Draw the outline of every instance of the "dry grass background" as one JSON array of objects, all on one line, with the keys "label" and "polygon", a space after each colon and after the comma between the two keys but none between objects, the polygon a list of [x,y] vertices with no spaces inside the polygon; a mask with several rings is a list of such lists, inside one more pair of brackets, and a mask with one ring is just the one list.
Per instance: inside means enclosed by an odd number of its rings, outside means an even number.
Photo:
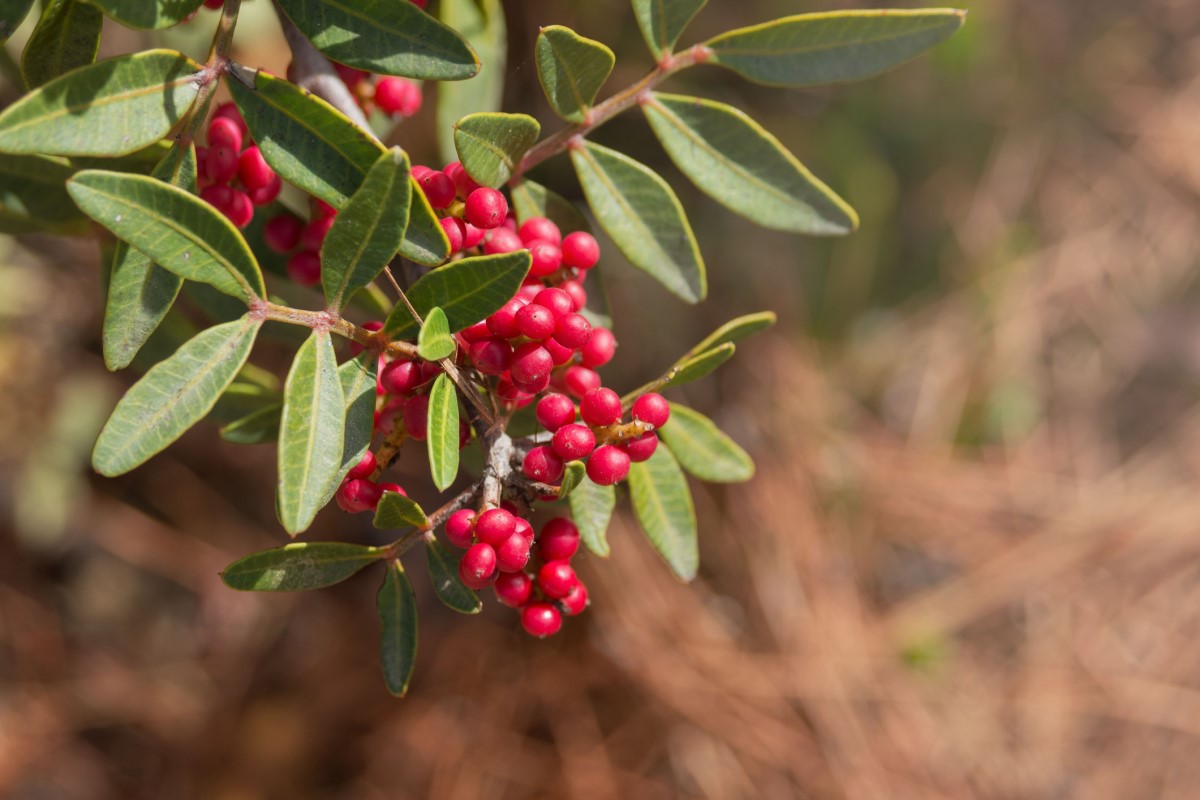
[{"label": "dry grass background", "polygon": [[[459,619],[422,593],[421,651],[411,696],[393,702],[378,681],[370,578],[299,596],[255,597],[223,590],[215,574],[233,558],[280,540],[269,503],[273,453],[214,445],[212,431],[197,431],[150,466],[116,482],[87,477],[79,445],[115,384],[98,376],[95,256],[89,246],[31,238],[6,243],[0,381],[6,507],[18,521],[0,539],[0,796],[19,798],[741,798],[1200,798],[1200,405],[1200,327],[1194,277],[1200,264],[1200,6],[1183,0],[1042,3],[1008,0],[973,9],[969,58],[915,66],[873,89],[842,89],[774,112],[803,118],[788,141],[826,163],[865,215],[858,241],[808,247],[726,221],[704,243],[714,270],[746,262],[745,238],[759,244],[744,274],[716,280],[712,321],[764,304],[785,314],[779,330],[743,347],[738,360],[688,399],[719,418],[757,456],[759,477],[740,487],[697,487],[704,570],[692,586],[674,583],[625,517],[614,522],[612,559],[584,562],[594,606],[559,638],[538,644],[516,632],[509,612]],[[46,469],[78,476],[63,498],[33,512],[21,502]],[[837,143],[850,130],[870,161],[896,170],[862,174]],[[710,26],[778,15],[778,3],[746,2]],[[621,22],[596,10],[579,29],[613,42]],[[514,28],[543,21],[535,7],[513,10]],[[332,516],[320,533],[345,535],[346,523]],[[924,272],[917,290],[887,290]],[[680,321],[676,338],[686,347],[695,332]],[[640,284],[614,290],[617,308]],[[744,89],[749,106],[768,95]]]}]

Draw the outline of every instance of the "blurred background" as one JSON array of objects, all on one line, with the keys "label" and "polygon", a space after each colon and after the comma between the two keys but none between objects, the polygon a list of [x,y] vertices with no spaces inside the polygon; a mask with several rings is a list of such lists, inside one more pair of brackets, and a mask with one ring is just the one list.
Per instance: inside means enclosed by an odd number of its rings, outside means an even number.
[{"label": "blurred background", "polygon": [[[687,308],[626,265],[609,242],[603,260],[621,348],[605,382],[626,390],[655,375],[721,321],[766,308],[781,320],[711,378],[673,395],[710,415],[757,458],[758,477],[736,486],[694,485],[701,537],[702,573],[692,585],[677,584],[621,510],[610,531],[613,557],[581,559],[593,606],[551,641],[533,641],[488,597],[483,615],[459,618],[432,598],[419,551],[410,556],[422,610],[418,667],[407,699],[391,699],[379,675],[373,574],[318,592],[263,597],[226,590],[216,576],[230,560],[286,540],[273,515],[274,449],[228,445],[203,425],[144,467],[115,481],[94,476],[86,463],[96,431],[134,373],[107,374],[98,355],[102,299],[98,248],[93,241],[0,235],[0,797],[22,798],[740,798],[1200,798],[1200,323],[1200,4],[1190,0],[970,1],[966,28],[930,55],[876,80],[817,91],[765,90],[712,67],[683,73],[666,90],[702,92],[750,111],[861,213],[861,230],[846,239],[810,240],[757,229],[701,195],[673,170],[636,113],[616,119],[595,136],[664,171],[686,204],[710,269],[710,300]],[[557,129],[541,98],[530,50],[539,25],[562,23],[613,46],[619,58],[607,92],[632,82],[652,66],[626,3],[506,2],[512,51],[505,110],[530,112]],[[713,1],[682,41],[797,12],[853,4]],[[239,28],[240,60],[282,71],[287,59],[265,1],[254,0]],[[432,88],[424,112],[397,135],[416,160],[435,163]],[[376,542],[367,519],[324,511],[310,537]],[[578,199],[567,161],[557,158],[534,176]],[[101,55],[148,46],[138,35],[112,28]],[[401,459],[398,482],[419,487],[426,466],[417,453]],[[201,15],[185,45],[203,51],[214,17]]]}]

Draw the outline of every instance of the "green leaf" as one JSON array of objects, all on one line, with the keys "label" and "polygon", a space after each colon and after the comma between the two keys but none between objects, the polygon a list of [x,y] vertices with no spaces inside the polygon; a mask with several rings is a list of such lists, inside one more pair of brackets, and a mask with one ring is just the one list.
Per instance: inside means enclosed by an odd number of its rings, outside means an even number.
[{"label": "green leaf", "polygon": [[780,142],[743,112],[722,103],[690,97],[651,93],[640,104],[656,135],[673,162],[707,195],[762,227],[812,235],[842,235],[857,227],[858,217],[852,208],[803,166]]},{"label": "green leaf", "polygon": [[951,9],[903,10],[882,10],[829,12],[796,15],[724,33],[705,43],[713,51],[708,62],[726,67],[754,82],[775,86],[806,87],[860,79],[874,76],[916,56],[952,35],[964,23],[966,11]]},{"label": "green leaf", "polygon": [[586,477],[586,470],[584,462],[576,460],[566,464],[560,486],[558,496],[560,500],[568,498]]},{"label": "green leaf", "polygon": [[225,425],[219,431],[221,438],[233,444],[253,445],[274,442],[278,439],[282,409],[282,402],[277,402],[248,414]]},{"label": "green leaf", "polygon": [[735,343],[774,325],[776,321],[776,316],[773,312],[765,311],[741,316],[729,321],[721,326],[695,346],[685,355],[684,359],[701,354],[727,343]]},{"label": "green leaf", "polygon": [[616,502],[616,493],[614,487],[598,485],[585,477],[570,494],[568,499],[572,517],[580,532],[583,543],[593,554],[602,557],[608,557],[610,549],[606,534]]},{"label": "green leaf", "polygon": [[697,355],[681,359],[667,374],[667,379],[661,388],[675,386],[694,381],[709,374],[731,358],[735,351],[735,345],[731,343],[725,343]]},{"label": "green leaf", "polygon": [[688,407],[671,403],[671,416],[667,424],[657,432],[684,469],[702,480],[719,483],[745,482],[751,479],[755,471],[754,462],[746,452],[724,433],[707,417]]},{"label": "green leaf", "polygon": [[278,456],[277,512],[284,528],[293,536],[307,529],[325,501],[324,493],[337,474],[342,462],[345,416],[344,400],[332,343],[328,331],[314,331],[297,353],[286,380]]},{"label": "green leaf", "polygon": [[432,80],[459,80],[470,78],[479,72],[480,62],[468,43],[459,33],[419,9],[415,4],[390,0],[281,0],[280,5],[302,33],[327,56],[337,62],[369,72]]},{"label": "green leaf", "polygon": [[366,351],[339,366],[338,373],[345,405],[345,426],[343,438],[342,463],[335,477],[327,487],[322,507],[332,498],[341,482],[349,471],[360,462],[370,444],[374,431],[374,417],[376,402],[376,373],[378,366],[378,355],[371,351]]},{"label": "green leaf", "polygon": [[426,539],[428,566],[433,587],[438,598],[449,608],[462,614],[476,614],[483,608],[477,594],[462,583],[458,571],[459,559],[438,540],[431,537]]},{"label": "green leaf", "polygon": [[241,234],[224,215],[195,195],[150,177],[87,169],[68,181],[68,190],[78,206],[93,219],[170,271],[183,278],[205,283],[248,304],[265,296],[265,288],[259,267]]},{"label": "green leaf", "polygon": [[678,198],[663,179],[644,165],[616,151],[588,142],[584,146],[571,149],[571,158],[588,202],[601,226],[619,247],[630,263],[652,276],[678,297],[690,303],[700,302],[706,295],[705,267],[695,238]]},{"label": "green leaf", "polygon": [[196,78],[202,66],[176,51],[152,50],[105,60],[59,77],[18,100],[0,114],[0,152],[78,156],[118,156],[135,152],[165,137],[193,103],[199,88]]},{"label": "green leaf", "polygon": [[427,439],[428,455],[433,482],[438,489],[444,491],[456,480],[459,466],[459,411],[457,393],[453,383],[447,374],[441,372],[435,380],[429,397]]},{"label": "green leaf", "polygon": [[554,112],[568,121],[582,123],[598,92],[610,74],[615,62],[613,51],[602,43],[583,37],[566,27],[555,25],[541,29],[535,47],[535,54],[539,78],[546,96]]},{"label": "green leaf", "polygon": [[313,542],[309,543],[293,543],[251,554],[230,564],[221,574],[222,581],[230,588],[241,591],[293,591],[324,588],[345,580],[370,564],[380,560],[381,552],[379,548],[338,542]]},{"label": "green leaf", "polygon": [[251,88],[236,78],[226,81],[232,95],[265,159],[282,178],[340,210],[359,187],[372,167],[386,151],[383,146],[324,100],[279,77],[258,70]]},{"label": "green leaf", "polygon": [[[423,317],[434,307],[439,307],[446,313],[451,333],[456,332],[484,319],[504,305],[518,290],[530,267],[531,259],[527,249],[515,252],[461,259],[428,273],[416,282],[408,293],[409,300]],[[383,330],[392,339],[409,339],[418,333],[418,325],[406,308],[400,303],[387,319]]]},{"label": "green leaf", "polygon": [[521,179],[511,190],[514,213],[520,223],[531,217],[545,217],[556,223],[564,235],[570,232],[591,230],[590,225],[574,204],[551,190],[531,180]]},{"label": "green leaf", "polygon": [[421,357],[431,362],[450,357],[455,352],[457,344],[450,332],[449,325],[445,312],[440,307],[434,307],[425,315],[425,319],[418,336],[418,352]]},{"label": "green leaf", "polygon": [[377,610],[381,629],[380,644],[380,660],[386,685],[390,693],[400,698],[406,694],[415,664],[418,635],[417,628],[417,606],[413,588],[399,560],[389,562],[383,583],[377,595]]},{"label": "green leaf", "polygon": [[[105,364],[109,370],[121,369],[129,365],[138,351],[156,329],[172,306],[182,284],[182,279],[172,272],[157,265],[146,255],[123,241],[119,241],[114,249],[105,312],[102,341]],[[153,170],[152,177],[171,184],[191,193],[196,190],[197,166],[194,148],[177,146],[172,148]]]},{"label": "green leaf", "polygon": [[635,513],[643,530],[652,544],[677,576],[684,581],[690,581],[695,577],[698,566],[697,522],[690,491],[683,473],[675,460],[667,449],[659,447],[648,461],[631,464],[628,480]]},{"label": "green leaf", "polygon": [[15,31],[28,13],[33,4],[33,0],[0,0],[0,44],[4,43]]},{"label": "green leaf", "polygon": [[375,513],[373,523],[376,528],[392,530],[411,527],[424,529],[428,527],[429,521],[423,509],[414,501],[399,492],[385,491],[380,500]]},{"label": "green leaf", "polygon": [[441,0],[438,5],[441,21],[457,31],[469,41],[481,60],[480,73],[469,81],[442,82],[437,85],[436,129],[438,133],[439,153],[444,164],[457,158],[452,125],[471,112],[500,110],[502,101],[507,52],[507,35],[504,12],[500,0]]},{"label": "green leaf", "polygon": [[488,112],[479,112],[464,117],[455,124],[454,139],[459,160],[472,179],[483,186],[498,187],[504,184],[513,174],[525,153],[536,143],[540,134],[540,124],[529,115]]},{"label": "green leaf", "polygon": [[408,157],[397,147],[382,154],[368,172],[363,182],[334,221],[321,247],[322,281],[329,307],[340,310],[355,293],[376,278],[400,248],[408,222],[411,188]]},{"label": "green leaf", "polygon": [[203,0],[88,0],[114,19],[127,26],[140,29],[159,29],[169,27],[180,23],[199,8]]},{"label": "green leaf", "polygon": [[20,156],[0,153],[0,232],[25,233],[37,230],[68,233],[87,231],[87,219],[74,204],[67,193],[65,184],[74,170],[60,160],[41,156]]},{"label": "green leaf", "polygon": [[122,474],[138,466],[168,446],[210,411],[246,361],[261,323],[247,316],[239,320],[212,327],[195,336],[170,357],[154,366],[124,395],[100,434],[93,453],[93,466],[106,477]]},{"label": "green leaf", "polygon": [[445,261],[450,255],[450,244],[446,234],[428,200],[416,182],[410,179],[411,189],[410,214],[407,228],[400,252],[405,258],[427,266],[436,266]]},{"label": "green leaf", "polygon": [[679,37],[693,18],[706,4],[707,0],[633,0],[632,4],[639,27],[649,48],[656,58],[660,59],[665,55],[671,54]]},{"label": "green leaf", "polygon": [[21,70],[28,88],[36,88],[77,68],[92,64],[96,59],[104,17],[100,10],[80,0],[48,0],[22,54]]}]

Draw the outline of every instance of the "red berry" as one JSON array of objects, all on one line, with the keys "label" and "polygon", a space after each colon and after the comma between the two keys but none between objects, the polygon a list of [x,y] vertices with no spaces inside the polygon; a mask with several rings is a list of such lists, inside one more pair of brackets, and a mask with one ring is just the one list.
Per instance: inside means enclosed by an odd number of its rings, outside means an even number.
[{"label": "red berry", "polygon": [[518,233],[523,242],[528,245],[537,240],[541,240],[557,245],[563,240],[560,230],[556,224],[547,218],[543,217],[533,217],[526,220],[520,226]]},{"label": "red berry", "polygon": [[564,387],[569,394],[580,398],[593,389],[600,387],[601,379],[597,373],[591,369],[579,366],[570,366],[566,371],[564,378]]},{"label": "red berry", "polygon": [[573,423],[577,417],[573,402],[567,396],[560,394],[552,393],[544,396],[538,403],[536,409],[536,417],[540,425],[549,431],[554,432],[566,425]]},{"label": "red berry", "polygon": [[222,118],[227,118],[234,122],[240,130],[243,136],[243,140],[248,136],[249,132],[244,120],[236,105],[232,102],[227,102],[218,106],[213,113],[213,119]]},{"label": "red berry", "polygon": [[494,229],[501,225],[505,220],[508,210],[507,202],[503,194],[496,189],[482,187],[471,192],[466,200],[465,209],[465,215],[466,221],[481,229]]},{"label": "red berry", "polygon": [[487,232],[467,222],[463,222],[464,234],[463,249],[471,249],[477,247],[482,241]]},{"label": "red berry", "polygon": [[340,507],[349,513],[358,513],[372,509],[376,506],[382,494],[378,485],[368,479],[354,479],[344,482],[338,490],[336,498]]},{"label": "red berry", "polygon": [[475,523],[475,535],[478,540],[489,544],[495,547],[504,543],[516,532],[516,517],[511,512],[503,508],[493,508],[485,511],[478,516]]},{"label": "red berry", "polygon": [[292,256],[287,263],[287,273],[294,282],[302,286],[313,286],[319,284],[321,280],[321,262],[318,254],[309,250],[304,250]]},{"label": "red berry", "polygon": [[301,245],[307,249],[319,251],[337,216],[322,216],[314,219],[306,225],[301,235]]},{"label": "red berry", "polygon": [[374,103],[385,113],[397,116],[410,117],[416,114],[424,103],[420,87],[411,81],[402,78],[389,76],[380,78],[375,86]]},{"label": "red berry", "polygon": [[552,441],[552,449],[563,459],[569,461],[584,458],[594,450],[596,443],[595,435],[586,425],[576,424],[570,424],[559,428],[554,434]]},{"label": "red berry", "polygon": [[519,608],[528,602],[532,594],[533,582],[529,575],[523,572],[513,572],[499,575],[494,585],[495,594],[499,602],[514,608]]},{"label": "red berry", "polygon": [[404,408],[403,419],[407,433],[413,440],[424,441],[427,437],[428,409],[429,399],[428,395],[418,395],[411,398]]},{"label": "red berry", "polygon": [[546,561],[564,561],[570,559],[578,550],[580,543],[580,534],[577,528],[571,520],[564,517],[557,517],[548,521],[543,527],[537,541],[540,555]]},{"label": "red berry", "polygon": [[497,311],[487,318],[486,324],[491,333],[500,338],[508,339],[520,336],[520,331],[517,326],[515,318],[517,314],[526,304],[515,298],[510,300]]},{"label": "red berry", "polygon": [[524,569],[529,560],[531,549],[529,540],[519,533],[514,532],[503,544],[496,548],[497,560],[497,568],[503,573],[517,573]]},{"label": "red berry", "polygon": [[516,533],[522,535],[532,546],[535,536],[534,530],[531,524],[524,517],[516,516]]},{"label": "red berry", "polygon": [[378,486],[381,492],[393,492],[401,495],[407,497],[407,493],[400,485],[393,483],[379,483]]},{"label": "red berry", "polygon": [[615,446],[607,445],[602,445],[593,452],[587,462],[586,469],[588,477],[595,483],[599,485],[613,485],[623,480],[628,474],[631,460],[628,454]]},{"label": "red berry", "polygon": [[348,87],[353,89],[369,78],[370,74],[364,71],[335,62],[333,65],[339,76]]},{"label": "red berry", "polygon": [[612,331],[606,328],[597,327],[593,329],[591,338],[580,350],[583,366],[590,368],[601,367],[611,361],[615,354],[617,343]]},{"label": "red berry", "polygon": [[451,514],[445,525],[446,538],[456,547],[466,548],[471,545],[473,534],[473,527],[476,516],[475,512],[469,509],[461,509]]},{"label": "red berry", "polygon": [[532,259],[529,275],[533,277],[545,277],[552,274],[558,270],[562,263],[562,256],[558,246],[549,242],[539,241],[533,243],[530,247]]},{"label": "red berry", "polygon": [[459,332],[466,343],[472,344],[492,337],[492,333],[488,328],[485,322],[479,322],[466,328]]},{"label": "red berry", "polygon": [[670,415],[670,409],[668,401],[659,394],[651,392],[639,396],[634,402],[631,410],[633,419],[653,425],[657,429],[666,424]]},{"label": "red berry", "polygon": [[527,454],[523,461],[523,473],[532,480],[539,481],[543,483],[552,484],[562,477],[564,466],[563,459],[550,447],[542,445],[532,448]]},{"label": "red berry", "polygon": [[529,603],[522,608],[521,623],[525,631],[531,635],[540,638],[548,637],[558,632],[562,625],[562,615],[551,603],[538,601]]},{"label": "red berry", "polygon": [[380,374],[379,380],[381,385],[387,393],[398,395],[408,395],[426,382],[420,365],[416,362],[404,360],[396,360],[387,365]]},{"label": "red berry", "polygon": [[207,139],[210,147],[225,147],[240,152],[243,144],[243,132],[240,126],[232,119],[228,117],[215,117],[210,121],[207,133]]},{"label": "red berry", "polygon": [[[483,240],[484,253],[489,255],[512,252],[522,249],[523,246],[516,232],[503,227],[487,231]],[[469,218],[468,222],[474,225]]]},{"label": "red berry", "polygon": [[241,153],[239,159],[238,176],[244,186],[248,189],[266,188],[276,179],[276,173],[267,163],[260,150],[257,146],[251,146]]},{"label": "red berry", "polygon": [[570,234],[562,240],[562,257],[564,265],[584,270],[590,269],[597,263],[600,253],[599,246],[595,238],[587,232],[578,231]]},{"label": "red berry", "polygon": [[222,9],[225,0],[204,0],[203,4],[205,8],[212,9]]},{"label": "red berry", "polygon": [[599,387],[586,393],[581,400],[580,409],[581,416],[586,423],[593,426],[606,426],[614,424],[620,421],[622,413],[621,403],[619,395],[611,389],[606,387]]},{"label": "red berry", "polygon": [[459,568],[460,577],[465,585],[473,589],[481,589],[489,585],[496,572],[497,557],[495,549],[490,545],[483,543],[476,543],[467,549],[460,561]]},{"label": "red berry", "polygon": [[222,210],[225,215],[237,228],[246,228],[254,218],[254,206],[250,198],[245,192],[235,189],[230,192],[227,206]]},{"label": "red berry", "polygon": [[270,183],[266,186],[254,189],[248,191],[248,195],[255,206],[264,206],[269,204],[277,198],[282,189],[282,179],[277,175],[273,175]]},{"label": "red berry", "polygon": [[543,384],[542,388],[548,384],[550,373],[553,368],[553,361],[549,352],[537,342],[528,342],[517,347],[510,363],[510,373],[513,383],[524,391],[530,391],[523,388],[526,385]]},{"label": "red berry", "polygon": [[556,321],[554,335],[554,339],[563,346],[573,349],[579,349],[588,343],[592,335],[592,328],[589,322],[580,314],[572,312],[559,317]]},{"label": "red berry", "polygon": [[565,613],[569,616],[575,616],[583,612],[589,604],[589,600],[587,590],[585,586],[581,581],[577,581],[569,593],[560,600],[562,606]]},{"label": "red berry", "polygon": [[451,254],[455,253],[462,249],[464,240],[464,232],[463,223],[455,217],[445,217],[438,220],[449,241]]},{"label": "red berry", "polygon": [[560,284],[559,288],[568,294],[572,302],[572,311],[579,311],[585,307],[587,302],[587,294],[581,282],[577,280],[568,280]]},{"label": "red berry", "polygon": [[215,183],[224,184],[232,180],[237,175],[239,158],[238,151],[227,146],[215,146],[209,148],[206,160],[206,172],[209,179]]},{"label": "red berry", "polygon": [[564,366],[572,361],[574,354],[574,350],[561,344],[552,337],[543,341],[542,344],[550,353],[555,366]]},{"label": "red berry", "polygon": [[460,162],[453,162],[443,171],[451,178],[455,185],[457,190],[457,194],[465,200],[475,190],[481,188],[479,184],[472,179]]},{"label": "red berry", "polygon": [[560,288],[550,287],[539,289],[531,302],[549,309],[556,319],[574,311],[573,302],[569,294]]},{"label": "red berry", "polygon": [[428,0],[409,0],[420,9],[425,9],[428,4]]},{"label": "red berry", "polygon": [[646,461],[652,457],[658,446],[658,436],[651,432],[620,444],[621,449],[629,455],[631,462],[638,463]]},{"label": "red berry", "polygon": [[423,192],[433,208],[438,209],[446,208],[454,201],[456,192],[453,182],[441,171],[431,171],[417,180]]},{"label": "red berry", "polygon": [[537,577],[538,586],[546,596],[555,599],[564,597],[570,592],[577,580],[574,569],[564,560],[559,561],[551,561],[544,564],[539,571]]},{"label": "red berry", "polygon": [[555,334],[555,319],[553,313],[550,309],[532,302],[520,309],[515,316],[516,326],[521,335],[534,340],[544,340]]},{"label": "red berry", "polygon": [[459,428],[459,449],[461,450],[469,444],[472,436],[472,429],[467,420],[460,417]]},{"label": "red berry", "polygon": [[497,338],[488,338],[471,345],[470,352],[472,362],[483,375],[498,375],[508,369],[513,353],[512,347],[505,340]]},{"label": "red berry", "polygon": [[545,287],[540,278],[527,277],[524,281],[516,296],[524,305],[534,301],[535,296]]},{"label": "red berry", "polygon": [[369,477],[376,467],[376,459],[374,453],[368,449],[364,454],[358,463],[347,472],[345,479],[350,480]]}]

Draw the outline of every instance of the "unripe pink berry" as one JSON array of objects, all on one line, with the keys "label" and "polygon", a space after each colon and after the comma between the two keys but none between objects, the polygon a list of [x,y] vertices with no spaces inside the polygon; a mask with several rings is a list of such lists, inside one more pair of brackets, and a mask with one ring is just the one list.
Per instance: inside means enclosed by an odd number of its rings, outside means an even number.
[{"label": "unripe pink berry", "polygon": [[[498,227],[486,232],[483,241],[483,249],[485,254],[489,255],[512,252],[522,249],[523,246],[516,232],[504,227]],[[468,222],[475,225],[468,217]]]},{"label": "unripe pink berry", "polygon": [[445,525],[445,531],[448,541],[455,546],[461,548],[468,548],[472,542],[474,522],[477,514],[471,509],[461,509],[451,514]]},{"label": "unripe pink berry", "polygon": [[428,411],[429,399],[428,395],[416,395],[409,400],[404,409],[403,416],[406,431],[411,438],[418,441],[425,441],[427,437]]},{"label": "unripe pink berry", "polygon": [[464,584],[473,589],[481,589],[489,585],[496,574],[497,555],[495,549],[490,545],[481,542],[473,545],[464,553],[459,565],[459,574]]},{"label": "unripe pink berry", "polygon": [[586,423],[592,426],[606,426],[614,424],[620,421],[622,412],[620,397],[612,389],[605,387],[599,387],[586,393],[581,400],[580,409],[581,416]]},{"label": "unripe pink berry", "polygon": [[471,192],[465,203],[465,217],[468,222],[481,229],[493,229],[499,227],[505,220],[508,210],[507,202],[503,194],[495,189],[487,187],[482,187]]},{"label": "unripe pink berry", "polygon": [[512,347],[505,340],[497,338],[487,338],[471,345],[470,352],[472,362],[483,375],[496,375],[500,374],[509,368],[513,353]]},{"label": "unripe pink berry", "polygon": [[588,477],[598,485],[613,485],[625,479],[629,472],[631,459],[627,454],[617,447],[610,445],[602,445],[593,452],[587,462],[586,469]]},{"label": "unripe pink berry", "polygon": [[651,424],[657,429],[666,424],[670,415],[670,409],[668,401],[659,394],[651,392],[640,396],[634,401],[631,411],[634,420]]},{"label": "unripe pink berry", "polygon": [[545,340],[554,334],[556,329],[554,314],[550,309],[535,303],[530,303],[519,310],[515,316],[515,321],[517,328],[521,335],[534,340]]},{"label": "unripe pink berry", "polygon": [[598,327],[593,329],[591,338],[580,350],[583,366],[594,369],[610,362],[615,354],[617,343],[612,331],[606,328]]},{"label": "unripe pink berry", "polygon": [[586,425],[576,424],[561,426],[554,434],[551,445],[555,453],[566,461],[581,459],[587,456],[594,450],[596,443],[595,435]]},{"label": "unripe pink berry", "polygon": [[561,394],[552,393],[544,396],[538,403],[535,414],[539,424],[547,430],[553,432],[573,422],[576,418],[575,406],[569,398]]},{"label": "unripe pink berry", "polygon": [[475,537],[480,541],[496,547],[501,545],[509,539],[516,531],[516,517],[508,510],[501,508],[493,508],[485,511],[476,518],[475,525]]},{"label": "unripe pink berry", "polygon": [[503,573],[517,573],[524,569],[530,558],[531,549],[529,540],[519,533],[515,532],[505,542],[496,549],[497,559],[497,568]]},{"label": "unripe pink berry", "polygon": [[537,579],[538,586],[547,597],[558,599],[564,597],[570,592],[577,580],[575,572],[568,562],[564,561],[551,561],[544,564],[538,572]]},{"label": "unripe pink berry", "polygon": [[592,327],[585,317],[580,314],[572,312],[561,316],[556,320],[554,335],[554,339],[563,346],[573,349],[578,349],[586,345],[592,336]]},{"label": "unripe pink berry", "polygon": [[533,217],[524,221],[518,229],[518,233],[523,242],[528,245],[537,240],[545,241],[557,245],[563,240],[559,227],[552,221],[544,217]]},{"label": "unripe pink berry", "polygon": [[464,236],[463,223],[455,217],[444,217],[439,220],[439,223],[446,235],[449,241],[451,254],[458,252],[463,248]]},{"label": "unripe pink berry", "polygon": [[557,517],[548,521],[543,527],[541,533],[538,537],[537,542],[541,558],[547,562],[568,560],[577,552],[580,544],[580,534],[578,529],[572,521],[564,517]]},{"label": "unripe pink berry", "polygon": [[567,368],[563,379],[564,387],[568,393],[578,398],[582,397],[588,392],[601,386],[601,378],[594,370],[580,366],[572,366]]},{"label": "unripe pink berry", "polygon": [[568,594],[559,600],[565,613],[569,616],[576,616],[584,611],[587,607],[589,603],[588,593],[586,587],[581,581],[577,581]]},{"label": "unripe pink berry", "polygon": [[532,595],[533,581],[528,574],[519,571],[499,575],[494,585],[495,593],[498,601],[512,608],[519,608],[527,603]]},{"label": "unripe pink berry", "polygon": [[558,246],[552,243],[543,241],[536,241],[530,245],[531,263],[529,275],[538,278],[548,276],[557,271],[562,265],[561,251]]},{"label": "unripe pink berry", "polygon": [[545,638],[558,632],[562,626],[562,616],[558,609],[549,603],[540,601],[527,603],[522,610],[521,617],[522,626],[527,633],[538,638]]},{"label": "unripe pink berry", "polygon": [[532,448],[527,454],[523,461],[523,473],[530,479],[544,483],[551,484],[560,479],[564,470],[563,459],[550,447],[542,445]]},{"label": "unripe pink berry", "polygon": [[562,242],[562,259],[564,265],[584,270],[590,269],[597,263],[600,253],[599,245],[596,240],[591,234],[581,231],[577,231],[568,235]]},{"label": "unripe pink berry", "polygon": [[658,436],[653,433],[647,433],[623,443],[619,447],[629,456],[631,461],[635,463],[640,463],[648,460],[652,457],[658,446]]},{"label": "unripe pink berry", "polygon": [[417,181],[432,207],[436,209],[442,209],[447,207],[454,201],[456,192],[453,182],[442,172],[432,170]]},{"label": "unripe pink berry", "polygon": [[309,250],[304,250],[292,256],[287,263],[287,273],[294,282],[302,286],[313,286],[319,284],[321,280],[321,264],[318,254]]},{"label": "unripe pink berry", "polygon": [[346,480],[351,480],[369,477],[376,467],[376,458],[373,452],[368,449],[364,453],[360,461],[347,472],[346,476]]},{"label": "unripe pink berry", "polygon": [[528,342],[517,347],[510,363],[510,374],[514,385],[524,390],[524,385],[535,385],[543,382],[548,383],[550,373],[553,368],[553,361],[548,351],[536,342]]}]

